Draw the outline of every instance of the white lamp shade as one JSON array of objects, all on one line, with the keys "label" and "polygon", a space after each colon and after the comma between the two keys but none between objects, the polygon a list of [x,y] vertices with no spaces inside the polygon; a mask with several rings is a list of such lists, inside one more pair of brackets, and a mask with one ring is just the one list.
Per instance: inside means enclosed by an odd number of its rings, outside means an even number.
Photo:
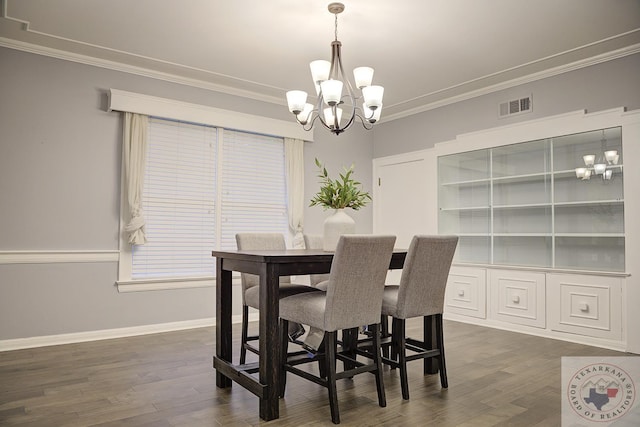
[{"label": "white lamp shade", "polygon": [[[334,127],[335,123],[335,118],[333,112],[333,108],[325,108],[324,111],[324,115],[325,121],[330,127]],[[340,108],[336,108],[337,120],[338,125],[340,124],[342,113],[342,109]]]},{"label": "white lamp shade", "polygon": [[603,174],[603,179],[606,180],[610,180],[612,177],[612,172],[614,172],[610,169],[607,169]]},{"label": "white lamp shade", "polygon": [[592,170],[590,169],[586,169],[584,175],[583,180],[589,180],[592,173]]},{"label": "white lamp shade", "polygon": [[599,175],[604,173],[606,169],[606,164],[602,163],[598,163],[600,164],[594,164],[594,169],[595,173]]},{"label": "white lamp shade", "polygon": [[331,62],[324,60],[315,60],[310,63],[311,75],[312,73],[312,79],[314,83],[318,83],[329,79],[330,70]]},{"label": "white lamp shade", "polygon": [[611,150],[609,151],[605,151],[604,154],[606,161],[610,164],[616,164],[619,156],[618,155],[617,150]]},{"label": "white lamp shade", "polygon": [[586,168],[577,168],[575,169],[576,177],[579,178],[584,178],[585,174],[587,170]]},{"label": "white lamp shade", "polygon": [[370,109],[374,110],[382,106],[382,102],[384,90],[383,86],[377,86],[369,86],[362,89],[364,100],[365,105]]},{"label": "white lamp shade", "polygon": [[305,125],[308,121],[311,116],[314,107],[313,104],[307,103],[306,103],[303,109],[300,113],[296,115],[297,119],[300,123],[300,124]]},{"label": "white lamp shade", "polygon": [[307,93],[303,91],[297,90],[293,90],[286,93],[287,102],[288,102],[289,111],[296,115],[300,113],[304,108],[306,101],[307,97]]},{"label": "white lamp shade", "polygon": [[586,166],[593,166],[595,161],[595,155],[584,155],[583,158],[584,162]]},{"label": "white lamp shade", "polygon": [[363,105],[363,111],[365,118],[368,122],[373,123],[377,122],[380,118],[381,114],[382,106],[373,110],[369,108],[364,104]]},{"label": "white lamp shade", "polygon": [[342,95],[342,91],[343,83],[338,80],[331,79],[321,82],[321,90],[324,100],[328,105],[332,106],[336,104],[340,101]]},{"label": "white lamp shade", "polygon": [[353,70],[354,78],[356,86],[360,89],[371,85],[373,77],[374,70],[370,67],[358,67]]}]

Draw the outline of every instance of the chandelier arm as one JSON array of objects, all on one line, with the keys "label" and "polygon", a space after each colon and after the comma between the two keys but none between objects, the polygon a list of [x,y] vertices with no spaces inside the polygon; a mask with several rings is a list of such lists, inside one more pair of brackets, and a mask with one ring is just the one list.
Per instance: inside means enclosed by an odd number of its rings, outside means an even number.
[{"label": "chandelier arm", "polygon": [[[306,125],[301,123],[303,127],[303,130],[308,131],[309,131],[313,128],[314,122],[318,119],[319,115],[317,113],[315,114],[314,115],[313,112],[310,114],[310,118],[311,116],[313,117],[312,119],[307,121]],[[308,124],[308,128],[307,126]]]},{"label": "chandelier arm", "polygon": [[315,110],[317,115],[316,118],[319,118],[320,122],[325,128],[330,130],[331,128],[324,119],[323,114],[324,97],[322,91],[322,89],[320,89],[318,96]]},{"label": "chandelier arm", "polygon": [[355,115],[360,121],[364,129],[369,130],[371,130],[373,127],[373,123],[372,123],[365,119],[359,114],[355,114]]},{"label": "chandelier arm", "polygon": [[[350,101],[350,106],[351,110],[349,118],[346,124],[342,127],[336,126],[336,130],[342,132],[349,128],[354,121],[356,113],[356,97],[350,81],[345,74],[341,56],[341,42],[337,40],[332,43],[332,55],[331,68],[334,78],[343,81],[343,85],[346,86],[346,93],[343,98],[347,97]],[[341,105],[345,105],[345,101],[341,101]],[[335,113],[333,117],[336,117]]]}]

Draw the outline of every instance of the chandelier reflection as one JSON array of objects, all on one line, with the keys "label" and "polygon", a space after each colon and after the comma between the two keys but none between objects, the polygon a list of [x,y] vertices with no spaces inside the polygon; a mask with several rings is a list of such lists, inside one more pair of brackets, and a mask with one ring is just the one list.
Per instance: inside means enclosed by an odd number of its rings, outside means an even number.
[{"label": "chandelier reflection", "polygon": [[612,179],[615,166],[618,165],[619,155],[617,150],[605,150],[606,143],[605,133],[603,129],[602,134],[601,144],[603,148],[603,153],[597,156],[594,154],[583,155],[584,167],[575,168],[576,178],[584,180],[590,180],[592,176],[601,175],[603,180],[607,181]]}]

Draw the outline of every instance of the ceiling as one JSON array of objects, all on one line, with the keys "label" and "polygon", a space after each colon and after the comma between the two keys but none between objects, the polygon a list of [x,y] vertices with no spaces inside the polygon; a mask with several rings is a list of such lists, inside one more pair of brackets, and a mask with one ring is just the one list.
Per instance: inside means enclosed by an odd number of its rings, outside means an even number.
[{"label": "ceiling", "polygon": [[[584,66],[640,52],[640,0],[344,0],[345,10],[338,18],[338,38],[342,41],[344,66],[348,74],[354,67],[366,65],[375,68],[374,83],[385,87],[383,119],[393,119]],[[307,63],[315,59],[329,59],[331,42],[334,36],[334,16],[327,11],[328,0],[182,0],[1,0],[0,45],[248,97],[285,106],[284,92],[293,88],[314,92]]]}]

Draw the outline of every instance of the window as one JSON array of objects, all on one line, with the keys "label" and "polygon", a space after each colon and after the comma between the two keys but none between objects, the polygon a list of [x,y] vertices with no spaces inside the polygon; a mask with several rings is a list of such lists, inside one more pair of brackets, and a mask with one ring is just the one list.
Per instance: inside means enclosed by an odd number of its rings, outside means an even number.
[{"label": "window", "polygon": [[279,232],[288,235],[287,200],[285,184],[284,149],[283,139],[274,137],[201,125],[151,118],[149,122],[147,157],[143,206],[146,223],[147,244],[133,247],[131,253],[131,279],[139,280],[211,277],[215,274],[215,260],[210,256],[213,249],[235,249],[235,233],[245,231]]}]

